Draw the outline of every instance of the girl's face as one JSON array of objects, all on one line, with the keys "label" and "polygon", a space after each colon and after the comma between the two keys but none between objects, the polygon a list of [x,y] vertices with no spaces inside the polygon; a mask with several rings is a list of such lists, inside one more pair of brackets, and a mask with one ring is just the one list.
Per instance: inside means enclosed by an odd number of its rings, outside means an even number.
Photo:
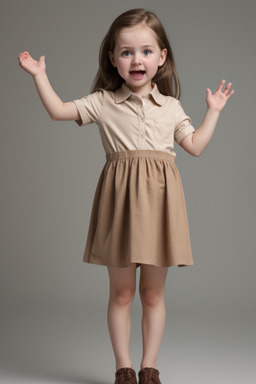
[{"label": "girl's face", "polygon": [[158,71],[158,67],[164,64],[167,54],[167,49],[160,49],[153,30],[145,24],[141,24],[134,27],[126,28],[121,29],[117,35],[115,47],[113,52],[109,52],[109,57],[113,66],[117,68],[119,75],[124,79],[125,83],[130,89],[141,97],[145,94],[150,92],[152,88],[151,81],[157,72]]}]

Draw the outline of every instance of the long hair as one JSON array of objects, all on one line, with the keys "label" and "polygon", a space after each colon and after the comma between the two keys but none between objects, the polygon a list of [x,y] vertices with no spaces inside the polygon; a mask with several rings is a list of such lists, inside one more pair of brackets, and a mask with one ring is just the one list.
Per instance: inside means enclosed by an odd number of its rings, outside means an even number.
[{"label": "long hair", "polygon": [[166,33],[162,24],[156,15],[152,12],[140,8],[127,11],[116,18],[110,27],[105,37],[102,42],[99,53],[99,67],[92,86],[92,92],[102,89],[114,91],[122,86],[123,80],[117,70],[111,63],[108,55],[109,51],[113,52],[115,48],[116,38],[119,31],[123,28],[132,27],[142,23],[144,23],[154,31],[160,50],[167,49],[167,56],[165,62],[158,70],[152,81],[157,84],[159,90],[163,95],[172,96],[178,99],[180,98],[181,91],[180,84],[172,51]]}]

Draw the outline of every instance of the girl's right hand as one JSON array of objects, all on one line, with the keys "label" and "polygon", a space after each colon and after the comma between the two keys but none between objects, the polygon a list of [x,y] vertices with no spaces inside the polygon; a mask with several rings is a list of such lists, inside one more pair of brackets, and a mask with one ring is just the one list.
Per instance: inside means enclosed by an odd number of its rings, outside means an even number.
[{"label": "girl's right hand", "polygon": [[18,58],[19,60],[19,65],[26,71],[33,76],[35,76],[42,72],[46,72],[45,56],[41,56],[39,60],[39,61],[34,60],[30,55],[29,52],[25,51],[20,53]]},{"label": "girl's right hand", "polygon": [[22,52],[19,56],[19,63],[22,68],[26,71],[33,76],[34,82],[39,95],[42,102],[50,116],[54,120],[66,121],[73,120],[79,120],[80,116],[76,106],[73,101],[64,103],[58,96],[53,89],[50,83],[46,73],[45,57],[43,56],[40,57],[39,62],[33,59],[28,52]]}]

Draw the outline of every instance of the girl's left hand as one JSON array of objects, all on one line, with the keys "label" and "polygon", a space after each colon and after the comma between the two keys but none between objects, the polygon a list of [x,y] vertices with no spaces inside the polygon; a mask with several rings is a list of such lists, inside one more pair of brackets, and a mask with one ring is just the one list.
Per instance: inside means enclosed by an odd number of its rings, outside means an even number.
[{"label": "girl's left hand", "polygon": [[231,86],[231,82],[228,83],[225,88],[223,92],[222,89],[225,83],[225,80],[222,80],[219,85],[214,95],[208,87],[206,91],[207,92],[206,99],[207,104],[209,109],[213,109],[219,112],[223,109],[226,103],[230,97],[234,94],[234,90],[233,89],[230,93]]}]

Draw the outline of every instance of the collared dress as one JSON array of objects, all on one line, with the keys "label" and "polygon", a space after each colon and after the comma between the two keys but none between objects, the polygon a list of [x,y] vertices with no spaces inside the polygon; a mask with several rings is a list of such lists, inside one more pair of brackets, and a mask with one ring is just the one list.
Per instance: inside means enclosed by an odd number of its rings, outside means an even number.
[{"label": "collared dress", "polygon": [[84,255],[84,262],[115,267],[127,267],[134,263],[138,266],[142,264],[154,265],[160,267],[193,265],[188,222],[185,200],[179,173],[175,163],[174,140],[179,144],[185,137],[195,131],[191,123],[191,119],[185,113],[179,101],[173,97],[161,95],[155,83],[151,92],[141,98],[134,93],[124,84],[116,92],[101,90],[80,99],[74,100],[81,118],[77,122],[80,126],[96,122],[98,126],[102,142],[106,155],[106,162],[100,175],[94,197]]}]

